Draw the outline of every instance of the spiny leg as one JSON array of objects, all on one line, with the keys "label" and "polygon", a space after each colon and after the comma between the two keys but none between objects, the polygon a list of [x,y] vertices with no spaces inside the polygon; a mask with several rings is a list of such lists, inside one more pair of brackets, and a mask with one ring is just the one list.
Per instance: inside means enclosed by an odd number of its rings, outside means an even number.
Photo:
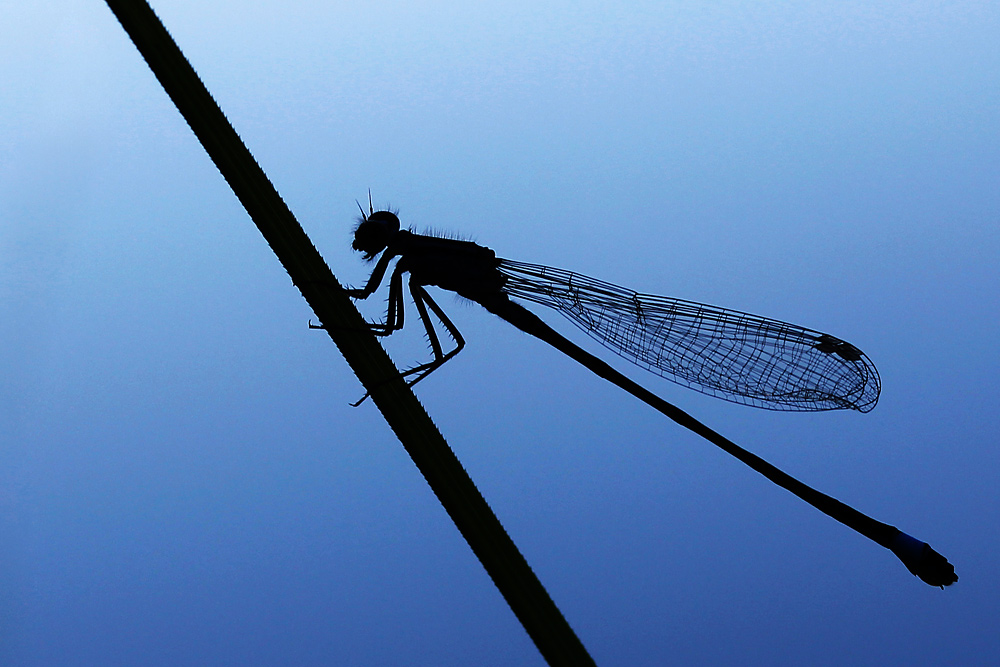
[{"label": "spiny leg", "polygon": [[[397,267],[393,272],[390,278],[387,302],[388,302],[387,311],[385,322],[368,322],[369,328],[376,336],[382,337],[388,336],[404,327],[404,312],[402,286],[402,271]],[[362,289],[348,289],[348,294],[351,298],[359,300],[367,299],[374,291],[381,279],[381,274],[376,280],[375,276],[385,271],[376,269],[373,273],[368,286]],[[313,325],[310,320],[309,329],[326,329],[325,325]]]},{"label": "spiny leg", "polygon": [[[429,295],[423,286],[415,283],[411,280],[409,285],[412,298],[429,340],[434,358],[428,362],[414,367],[400,373],[401,378],[407,378],[416,374],[417,378],[407,381],[407,385],[411,387],[456,355],[464,348],[465,342],[459,331],[436,302]],[[456,347],[445,354],[428,312],[427,307],[434,313],[456,343]],[[370,391],[351,406],[357,407],[369,397]],[[401,328],[402,319],[401,315],[396,322],[397,328]]]},{"label": "spiny leg", "polygon": [[385,324],[371,323],[372,331],[378,336],[387,336],[403,328],[404,322],[404,307],[402,283],[402,273],[398,267],[391,274],[388,295],[388,304]]},{"label": "spiny leg", "polygon": [[[426,363],[407,370],[402,373],[403,377],[418,375],[408,385],[413,386],[456,355],[464,348],[465,342],[457,328],[445,314],[438,304],[431,298],[423,286],[415,283],[411,278],[409,285],[414,304],[423,323],[431,346],[434,359]],[[445,328],[456,344],[454,349],[445,354],[427,311],[428,306]]]}]

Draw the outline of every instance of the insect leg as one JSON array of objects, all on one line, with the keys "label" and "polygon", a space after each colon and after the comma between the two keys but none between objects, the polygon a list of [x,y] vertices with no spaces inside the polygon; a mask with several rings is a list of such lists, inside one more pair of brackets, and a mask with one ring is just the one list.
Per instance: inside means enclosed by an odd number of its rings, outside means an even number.
[{"label": "insect leg", "polygon": [[404,322],[404,306],[402,284],[402,272],[397,265],[390,278],[386,319],[384,323],[371,323],[371,329],[376,336],[387,336],[403,328]]},{"label": "insect leg", "polygon": [[363,288],[351,288],[347,290],[350,297],[356,299],[365,299],[377,290],[384,276],[393,257],[388,253],[384,253],[379,259],[368,280]]},{"label": "insect leg", "polygon": [[[402,329],[404,322],[403,295],[402,286],[402,272],[397,266],[390,279],[388,295],[388,307],[385,322],[369,322],[369,329],[377,336],[381,337],[390,335],[396,331]],[[326,329],[324,325],[315,325],[310,322],[309,329]],[[352,298],[367,298],[367,296],[359,297],[352,295]]]},{"label": "insect leg", "polygon": [[[402,377],[417,376],[408,383],[413,386],[460,352],[465,347],[465,342],[459,331],[436,302],[429,295],[424,287],[410,280],[410,292],[419,315],[423,323],[431,346],[434,359],[403,372]],[[444,354],[444,352],[427,310],[428,306],[442,324],[455,342],[455,348]]]},{"label": "insect leg", "polygon": [[[434,358],[430,361],[401,372],[400,377],[417,376],[407,382],[411,387],[456,355],[464,348],[465,342],[459,331],[436,302],[429,295],[423,286],[415,283],[411,280],[409,284],[412,298],[429,340]],[[379,330],[375,330],[376,335],[389,336],[393,331],[401,329],[403,324],[401,273],[397,271],[393,274],[390,284],[389,308],[386,324]],[[427,310],[428,306],[455,342],[455,348],[445,353]],[[351,406],[358,407],[371,395],[367,393]]]}]

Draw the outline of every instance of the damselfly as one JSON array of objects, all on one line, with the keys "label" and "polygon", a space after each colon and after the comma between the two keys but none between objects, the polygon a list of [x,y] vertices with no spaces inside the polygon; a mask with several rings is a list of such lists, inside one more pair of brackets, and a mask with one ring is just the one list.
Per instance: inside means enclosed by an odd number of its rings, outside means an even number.
[{"label": "damselfly", "polygon": [[[378,289],[393,259],[398,258],[390,278],[386,321],[370,325],[375,334],[387,337],[404,326],[402,275],[409,273],[409,291],[426,332],[434,358],[401,373],[412,386],[457,354],[466,344],[459,331],[427,291],[426,286],[436,286],[472,300],[527,333],[545,341],[680,424],[701,435],[780,486],[896,554],[912,573],[931,585],[945,586],[958,581],[951,564],[931,547],[892,526],[877,521],[799,481],[712,430],[562,336],[511,296],[554,308],[614,353],[669,380],[726,400],[767,409],[810,411],[848,408],[866,412],[874,408],[880,393],[879,375],[868,357],[853,345],[832,335],[758,316],[677,299],[640,294],[615,285],[559,269],[497,258],[494,251],[472,242],[419,234],[401,229],[398,217],[391,211],[374,211],[370,204],[368,215],[363,209],[352,247],[370,261],[381,255],[365,287],[347,290],[352,298],[365,299]],[[427,310],[434,313],[456,345],[446,353]]]}]

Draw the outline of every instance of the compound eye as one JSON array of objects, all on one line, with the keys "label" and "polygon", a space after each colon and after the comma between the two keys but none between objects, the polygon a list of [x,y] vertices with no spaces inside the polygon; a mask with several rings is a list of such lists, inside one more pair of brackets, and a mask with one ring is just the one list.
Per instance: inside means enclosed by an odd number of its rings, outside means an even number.
[{"label": "compound eye", "polygon": [[367,219],[368,223],[376,223],[384,227],[392,233],[398,231],[400,227],[400,222],[397,216],[390,211],[374,211]]}]

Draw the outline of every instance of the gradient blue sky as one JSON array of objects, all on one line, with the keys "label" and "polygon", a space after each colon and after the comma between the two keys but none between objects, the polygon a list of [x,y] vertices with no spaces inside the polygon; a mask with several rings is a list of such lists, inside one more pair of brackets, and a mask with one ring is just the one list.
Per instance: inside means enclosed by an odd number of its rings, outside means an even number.
[{"label": "gradient blue sky", "polygon": [[[831,332],[862,347],[881,369],[883,398],[873,413],[778,414],[720,402],[635,371],[637,378],[741,444],[828,493],[931,543],[956,565],[961,581],[943,593],[918,582],[892,555],[842,527],[556,353],[474,307],[442,297],[470,344],[464,354],[419,386],[417,393],[598,664],[939,665],[1000,664],[997,405],[1000,223],[1000,7],[994,2],[677,3],[673,2],[209,2],[157,0],[154,7],[342,282],[359,284],[368,270],[348,248],[356,197],[398,207],[404,224],[467,235],[509,257],[570,268],[638,289],[751,311]],[[311,313],[106,6],[98,0],[0,4],[0,632],[0,661],[7,665],[482,665],[541,664],[532,644],[373,406],[348,407],[363,391],[328,338],[305,327]],[[388,346],[402,366],[426,354],[416,331]]]}]

